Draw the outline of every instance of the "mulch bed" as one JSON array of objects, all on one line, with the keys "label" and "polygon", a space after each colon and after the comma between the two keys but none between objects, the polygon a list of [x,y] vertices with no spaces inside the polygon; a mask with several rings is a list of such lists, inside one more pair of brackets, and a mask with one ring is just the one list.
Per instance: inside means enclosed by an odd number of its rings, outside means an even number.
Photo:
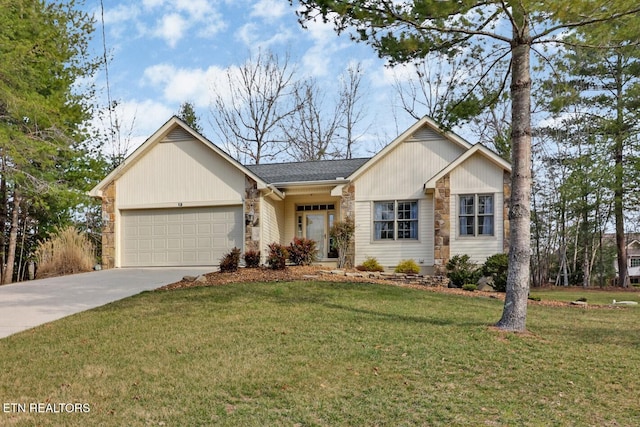
[{"label": "mulch bed", "polygon": [[[402,287],[434,292],[459,295],[467,297],[480,297],[504,300],[505,294],[496,292],[478,291],[471,292],[460,289],[437,286],[426,286],[421,284],[401,282],[396,280],[380,279],[364,277],[352,277],[336,274],[322,274],[323,271],[327,271],[327,267],[317,266],[289,266],[283,270],[273,270],[265,267],[257,268],[240,268],[237,272],[223,273],[218,271],[205,274],[203,281],[184,280],[161,287],[160,290],[174,290],[188,288],[227,285],[236,283],[259,282],[310,281],[345,282],[375,283]],[[587,308],[612,308],[609,306],[596,305],[574,306],[567,302],[557,301],[536,301],[530,300],[528,304],[545,306]],[[356,272],[355,269],[349,272]]]}]

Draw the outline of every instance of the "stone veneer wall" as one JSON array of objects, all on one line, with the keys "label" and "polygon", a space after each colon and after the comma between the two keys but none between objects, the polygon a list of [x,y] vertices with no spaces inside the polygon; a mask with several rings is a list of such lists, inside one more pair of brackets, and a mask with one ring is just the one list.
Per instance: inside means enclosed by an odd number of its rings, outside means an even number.
[{"label": "stone veneer wall", "polygon": [[510,223],[509,216],[511,200],[511,176],[508,171],[504,171],[503,174],[503,238],[503,250],[505,253],[509,253],[510,237]]},{"label": "stone veneer wall", "polygon": [[[245,196],[243,218],[242,220],[245,222],[245,251],[251,250],[256,251],[260,251],[260,230],[259,226],[260,218],[260,194],[257,188],[257,183],[251,178],[245,175]],[[249,223],[246,222],[246,214],[253,213],[253,221]]]},{"label": "stone veneer wall", "polygon": [[450,181],[450,177],[447,173],[444,177],[437,181],[434,193],[434,203],[435,207],[434,214],[434,273],[437,275],[446,275],[446,265],[450,257],[450,220],[450,200],[451,196]]},{"label": "stone veneer wall", "polygon": [[102,239],[102,269],[110,269],[115,267],[115,206],[116,186],[114,180],[103,190],[102,201],[102,214],[103,218]]},{"label": "stone veneer wall", "polygon": [[[351,183],[342,188],[342,196],[340,204],[341,216],[341,220],[349,217],[355,221],[355,185]],[[350,268],[355,266],[355,236],[354,236],[347,252],[346,261],[346,267]]]}]

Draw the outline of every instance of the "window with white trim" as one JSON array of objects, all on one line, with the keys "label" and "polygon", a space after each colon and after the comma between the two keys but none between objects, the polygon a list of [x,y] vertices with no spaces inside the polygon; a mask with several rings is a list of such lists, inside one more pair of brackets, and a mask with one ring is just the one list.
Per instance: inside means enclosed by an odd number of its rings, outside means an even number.
[{"label": "window with white trim", "polygon": [[381,202],[374,202],[374,240],[418,240],[418,205],[417,201],[383,201]]},{"label": "window with white trim", "polygon": [[639,258],[633,257],[635,258],[630,258],[630,267],[640,267],[640,258]]},{"label": "window with white trim", "polygon": [[468,194],[459,196],[459,209],[458,214],[459,236],[494,236],[494,199],[493,195],[483,194]]}]

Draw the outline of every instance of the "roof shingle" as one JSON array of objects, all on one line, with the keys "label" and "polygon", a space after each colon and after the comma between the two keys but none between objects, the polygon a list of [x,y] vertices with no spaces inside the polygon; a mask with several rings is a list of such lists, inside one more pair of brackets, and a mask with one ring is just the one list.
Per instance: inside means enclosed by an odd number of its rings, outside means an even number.
[{"label": "roof shingle", "polygon": [[349,176],[370,159],[368,158],[359,158],[355,159],[327,160],[314,161],[248,165],[244,166],[269,184],[280,183],[327,181],[334,180],[338,178],[345,178]]}]

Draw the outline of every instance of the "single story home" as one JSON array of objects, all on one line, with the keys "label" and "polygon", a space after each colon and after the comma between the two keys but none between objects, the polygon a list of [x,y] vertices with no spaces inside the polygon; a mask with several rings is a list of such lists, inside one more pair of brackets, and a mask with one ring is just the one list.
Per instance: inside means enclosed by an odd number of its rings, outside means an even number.
[{"label": "single story home", "polygon": [[234,247],[261,251],[263,261],[271,242],[287,244],[296,236],[314,239],[317,243],[319,260],[326,263],[336,262],[328,230],[335,221],[351,215],[356,225],[352,263],[356,265],[373,256],[384,266],[391,269],[402,260],[414,259],[425,273],[443,274],[446,262],[455,254],[468,254],[475,262],[482,262],[490,255],[508,250],[508,201],[510,193],[510,163],[480,144],[472,145],[453,133],[443,131],[428,117],[419,120],[371,158],[250,165],[242,165],[223,150],[192,129],[178,117],[172,117],[89,193],[101,199],[104,219],[102,261],[104,268],[152,266],[215,266],[223,256]]}]

